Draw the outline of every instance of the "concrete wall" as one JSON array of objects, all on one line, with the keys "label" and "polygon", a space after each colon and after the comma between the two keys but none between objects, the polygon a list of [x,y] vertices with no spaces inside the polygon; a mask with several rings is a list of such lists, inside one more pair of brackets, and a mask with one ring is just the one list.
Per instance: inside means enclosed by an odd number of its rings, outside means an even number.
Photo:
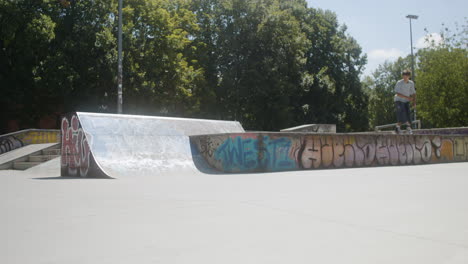
[{"label": "concrete wall", "polygon": [[393,135],[371,134],[355,134],[351,135],[341,134],[319,134],[315,135],[292,133],[243,133],[239,134],[228,134],[192,136],[191,143],[211,166],[222,172],[244,172],[277,171],[309,169],[343,168],[348,167],[383,166],[410,165],[468,161],[468,136],[451,135]]},{"label": "concrete wall", "polygon": [[0,136],[0,154],[10,151],[17,148],[32,144],[55,143],[60,142],[60,130],[48,130],[30,129],[28,130],[24,130]]}]

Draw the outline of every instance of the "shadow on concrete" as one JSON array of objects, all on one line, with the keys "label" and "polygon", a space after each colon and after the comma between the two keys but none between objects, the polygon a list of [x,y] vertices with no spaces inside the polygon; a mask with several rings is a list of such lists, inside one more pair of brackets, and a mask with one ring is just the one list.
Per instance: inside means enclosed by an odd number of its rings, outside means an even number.
[{"label": "shadow on concrete", "polygon": [[57,176],[55,177],[44,177],[32,178],[30,179],[37,180],[84,180],[101,179],[108,179],[106,178],[93,178],[89,177],[89,178],[84,177],[80,177],[62,176]]}]

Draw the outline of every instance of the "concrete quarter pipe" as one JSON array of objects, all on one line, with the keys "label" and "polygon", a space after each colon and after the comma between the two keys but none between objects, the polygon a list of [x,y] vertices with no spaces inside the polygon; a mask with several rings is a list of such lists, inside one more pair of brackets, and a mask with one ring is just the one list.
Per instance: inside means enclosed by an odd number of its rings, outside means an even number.
[{"label": "concrete quarter pipe", "polygon": [[61,176],[102,177],[119,178],[117,177],[163,174],[172,174],[186,172],[222,172],[226,173],[249,172],[265,172],[310,169],[410,165],[468,161],[468,135],[429,134],[425,135],[359,134],[328,134],[253,132],[245,133],[239,122],[195,119],[86,113],[78,112],[63,118],[61,127],[62,139]]}]

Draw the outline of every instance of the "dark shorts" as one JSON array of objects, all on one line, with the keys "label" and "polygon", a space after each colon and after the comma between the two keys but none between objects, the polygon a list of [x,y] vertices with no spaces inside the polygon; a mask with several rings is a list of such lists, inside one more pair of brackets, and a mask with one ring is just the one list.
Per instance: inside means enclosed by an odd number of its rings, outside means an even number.
[{"label": "dark shorts", "polygon": [[396,109],[397,121],[399,123],[407,123],[407,122],[411,123],[410,114],[410,103],[408,102],[405,103],[405,102],[396,101],[395,104]]}]

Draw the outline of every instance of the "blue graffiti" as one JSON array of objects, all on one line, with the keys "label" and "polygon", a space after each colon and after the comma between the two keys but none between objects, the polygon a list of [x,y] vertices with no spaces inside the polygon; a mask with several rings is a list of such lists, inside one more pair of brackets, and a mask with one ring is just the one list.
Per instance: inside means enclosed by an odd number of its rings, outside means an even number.
[{"label": "blue graffiti", "polygon": [[279,170],[292,169],[296,167],[296,162],[289,157],[289,154],[291,146],[291,142],[289,138],[283,138],[273,139],[273,140],[268,137],[263,137],[263,140],[262,140],[264,148],[264,156],[261,162],[264,168],[274,171]]},{"label": "blue graffiti", "polygon": [[215,154],[215,159],[220,160],[222,164],[225,171],[247,171],[258,167],[258,161],[257,157],[258,153],[258,147],[257,140],[251,139],[243,139],[240,137],[236,137],[235,139],[229,138],[220,146],[216,149]]},{"label": "blue graffiti", "polygon": [[289,153],[291,145],[290,139],[286,138],[271,139],[267,136],[262,136],[258,139],[235,137],[237,138],[229,138],[222,143],[215,151],[215,159],[220,160],[225,171],[251,171],[256,169],[273,171],[291,169],[296,167],[296,162],[289,157]]}]

